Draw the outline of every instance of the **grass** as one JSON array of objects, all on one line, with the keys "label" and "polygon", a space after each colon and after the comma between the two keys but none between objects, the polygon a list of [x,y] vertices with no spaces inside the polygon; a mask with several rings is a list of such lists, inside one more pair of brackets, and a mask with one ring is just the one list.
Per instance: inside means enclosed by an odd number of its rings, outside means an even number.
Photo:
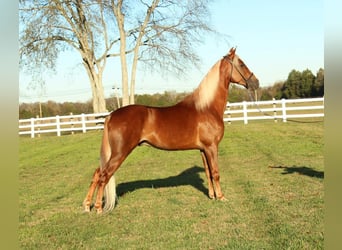
[{"label": "grass", "polygon": [[98,216],[95,212],[83,213],[81,204],[87,191],[91,176],[98,162],[101,131],[57,137],[47,136],[32,139],[25,137],[20,137],[19,198],[19,240],[21,249],[323,249],[324,233],[324,210],[323,123],[277,123],[265,122],[252,122],[247,125],[237,124],[227,125],[225,135],[219,147],[219,162],[222,188],[228,202],[211,201],[207,197],[207,183],[199,152],[195,151],[178,151],[174,152],[162,151],[147,147],[137,147],[118,171],[116,175],[119,204],[110,214]]}]

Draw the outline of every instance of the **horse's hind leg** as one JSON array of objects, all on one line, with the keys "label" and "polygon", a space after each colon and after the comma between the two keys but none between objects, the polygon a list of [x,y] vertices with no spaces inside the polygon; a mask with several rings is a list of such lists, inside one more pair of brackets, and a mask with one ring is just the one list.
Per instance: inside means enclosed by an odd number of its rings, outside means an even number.
[{"label": "horse's hind leg", "polygon": [[96,169],[93,175],[92,181],[90,185],[89,190],[87,194],[83,203],[84,208],[85,212],[90,212],[90,209],[92,198],[99,180],[100,172],[101,172],[100,167]]},{"label": "horse's hind leg", "polygon": [[208,180],[208,194],[210,199],[214,199],[215,197],[214,189],[213,186],[212,179],[210,171],[208,164],[207,159],[204,152],[202,151],[201,150],[201,154],[205,170],[206,175]]},{"label": "horse's hind leg", "polygon": [[95,203],[94,207],[96,208],[98,214],[102,213],[103,208],[102,207],[102,200],[104,193],[104,189],[107,184],[109,180],[120,166],[129,153],[125,153],[127,154],[120,154],[120,156],[114,157],[109,160],[105,165],[105,166],[100,173],[98,181],[98,189]]}]

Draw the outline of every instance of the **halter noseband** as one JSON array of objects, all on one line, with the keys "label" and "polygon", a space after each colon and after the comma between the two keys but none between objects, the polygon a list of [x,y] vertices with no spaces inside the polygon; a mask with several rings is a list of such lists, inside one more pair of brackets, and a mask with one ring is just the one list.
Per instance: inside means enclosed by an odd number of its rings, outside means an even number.
[{"label": "halter noseband", "polygon": [[233,71],[234,67],[243,79],[245,82],[247,89],[249,85],[249,82],[254,74],[255,73],[251,72],[251,75],[247,78],[242,74],[238,67],[236,67],[234,63],[234,58],[232,61],[229,57],[228,59],[228,56],[224,56],[223,58],[227,60],[231,64],[232,68],[231,69],[231,73],[229,81],[230,83],[231,81]]}]

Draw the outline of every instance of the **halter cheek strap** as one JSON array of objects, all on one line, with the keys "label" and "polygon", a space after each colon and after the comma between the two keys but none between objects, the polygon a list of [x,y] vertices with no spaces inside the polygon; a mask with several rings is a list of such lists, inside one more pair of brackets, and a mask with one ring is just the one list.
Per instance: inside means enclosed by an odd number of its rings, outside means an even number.
[{"label": "halter cheek strap", "polygon": [[229,58],[227,57],[229,56],[224,56],[223,58],[227,60],[229,63],[230,61],[231,67],[232,65],[231,70],[231,72],[229,82],[231,82],[231,80],[234,67],[243,79],[245,82],[247,88],[248,88],[249,82],[252,77],[254,74],[252,71],[250,75],[247,79],[243,74],[242,74],[238,67],[235,66],[234,61]]}]

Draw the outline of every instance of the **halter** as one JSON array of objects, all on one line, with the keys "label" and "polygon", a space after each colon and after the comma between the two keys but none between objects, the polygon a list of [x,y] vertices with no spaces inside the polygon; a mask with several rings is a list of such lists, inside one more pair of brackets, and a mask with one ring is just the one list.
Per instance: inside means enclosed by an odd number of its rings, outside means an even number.
[{"label": "halter", "polygon": [[231,67],[232,65],[231,69],[231,73],[229,81],[230,83],[231,81],[233,71],[234,67],[243,79],[245,82],[247,88],[248,88],[249,82],[254,74],[252,71],[250,75],[247,79],[243,74],[242,74],[238,67],[236,67],[234,63],[234,59],[232,60],[227,57],[229,56],[224,56],[223,58],[227,60],[229,63],[230,61]]}]

